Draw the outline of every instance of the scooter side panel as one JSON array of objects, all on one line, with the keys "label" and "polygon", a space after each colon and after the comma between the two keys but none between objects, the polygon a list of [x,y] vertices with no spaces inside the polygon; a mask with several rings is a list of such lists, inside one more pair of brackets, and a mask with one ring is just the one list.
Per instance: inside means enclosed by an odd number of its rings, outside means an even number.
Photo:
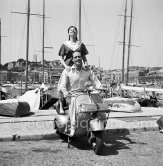
[{"label": "scooter side panel", "polygon": [[78,113],[76,117],[76,121],[77,127],[75,132],[75,136],[85,136],[87,133],[89,125],[89,120],[91,116],[90,114],[86,113]]}]

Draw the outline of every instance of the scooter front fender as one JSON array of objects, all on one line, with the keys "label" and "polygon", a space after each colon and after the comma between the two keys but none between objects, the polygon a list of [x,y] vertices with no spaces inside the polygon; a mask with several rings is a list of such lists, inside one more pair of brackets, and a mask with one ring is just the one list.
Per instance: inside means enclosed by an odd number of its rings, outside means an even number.
[{"label": "scooter front fender", "polygon": [[97,131],[106,129],[104,127],[104,123],[100,120],[97,118],[94,119],[89,121],[90,130],[93,131]]},{"label": "scooter front fender", "polygon": [[59,131],[59,132],[63,133],[65,130],[69,122],[69,119],[67,115],[58,115],[55,119],[55,124],[56,124]]}]

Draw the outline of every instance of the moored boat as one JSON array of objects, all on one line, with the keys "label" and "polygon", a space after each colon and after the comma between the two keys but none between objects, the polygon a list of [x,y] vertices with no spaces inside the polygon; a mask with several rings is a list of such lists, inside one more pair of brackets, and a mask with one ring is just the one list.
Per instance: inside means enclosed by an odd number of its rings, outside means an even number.
[{"label": "moored boat", "polygon": [[111,97],[113,98],[106,98],[104,99],[104,103],[107,103],[109,108],[112,110],[110,111],[123,112],[131,113],[138,112],[142,112],[140,104],[138,102],[131,98],[115,97]]}]

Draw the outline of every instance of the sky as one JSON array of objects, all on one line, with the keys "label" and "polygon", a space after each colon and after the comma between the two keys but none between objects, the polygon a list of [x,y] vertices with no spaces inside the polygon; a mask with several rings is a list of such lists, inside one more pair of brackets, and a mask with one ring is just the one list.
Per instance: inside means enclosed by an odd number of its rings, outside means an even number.
[{"label": "sky", "polygon": [[[106,70],[111,69],[122,69],[122,64],[123,46],[119,43],[123,41],[124,11],[125,0],[82,0],[82,25],[81,29],[82,35],[82,41],[86,46],[89,52],[87,56],[88,62],[91,65],[99,66]],[[159,67],[163,67],[163,0],[134,0],[134,5],[132,23],[131,45],[133,45],[130,50],[130,66]],[[26,38],[27,16],[24,14],[17,14],[11,12],[20,12],[27,13],[27,0],[0,0],[1,35],[2,36],[1,45],[1,57],[2,64],[13,61],[16,61],[21,58],[26,59]],[[45,13],[46,17],[45,22],[45,47],[52,47],[51,49],[45,48],[45,60],[50,60],[50,61],[58,59],[58,54],[61,44],[68,39],[68,35],[67,30],[69,26],[74,25],[78,27],[78,0],[45,0]],[[36,55],[39,62],[42,58],[42,18],[38,16],[30,15],[29,60],[33,62],[33,56]],[[131,0],[127,0],[127,19],[125,57],[125,68],[127,63],[129,30],[130,20]],[[43,0],[31,0],[30,8],[31,14],[42,14],[43,4]]]}]

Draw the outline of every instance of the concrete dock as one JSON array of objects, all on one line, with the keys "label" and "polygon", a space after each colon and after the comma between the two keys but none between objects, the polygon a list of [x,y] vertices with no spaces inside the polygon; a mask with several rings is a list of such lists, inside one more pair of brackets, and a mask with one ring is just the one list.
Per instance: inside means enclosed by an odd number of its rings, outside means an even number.
[{"label": "concrete dock", "polygon": [[[0,116],[0,141],[11,141],[32,140],[53,139],[57,139],[59,138],[54,127],[54,119],[57,114],[55,110],[39,110],[36,112],[34,112],[27,116],[18,118],[14,117]],[[162,107],[158,108],[148,107],[142,107],[142,112],[134,113],[114,112],[110,112],[109,117],[105,131],[106,134],[122,134],[128,132],[128,135],[129,134],[136,131],[144,131],[155,130],[159,131],[159,128],[157,122],[156,122],[159,117],[163,116],[163,109]]]}]

